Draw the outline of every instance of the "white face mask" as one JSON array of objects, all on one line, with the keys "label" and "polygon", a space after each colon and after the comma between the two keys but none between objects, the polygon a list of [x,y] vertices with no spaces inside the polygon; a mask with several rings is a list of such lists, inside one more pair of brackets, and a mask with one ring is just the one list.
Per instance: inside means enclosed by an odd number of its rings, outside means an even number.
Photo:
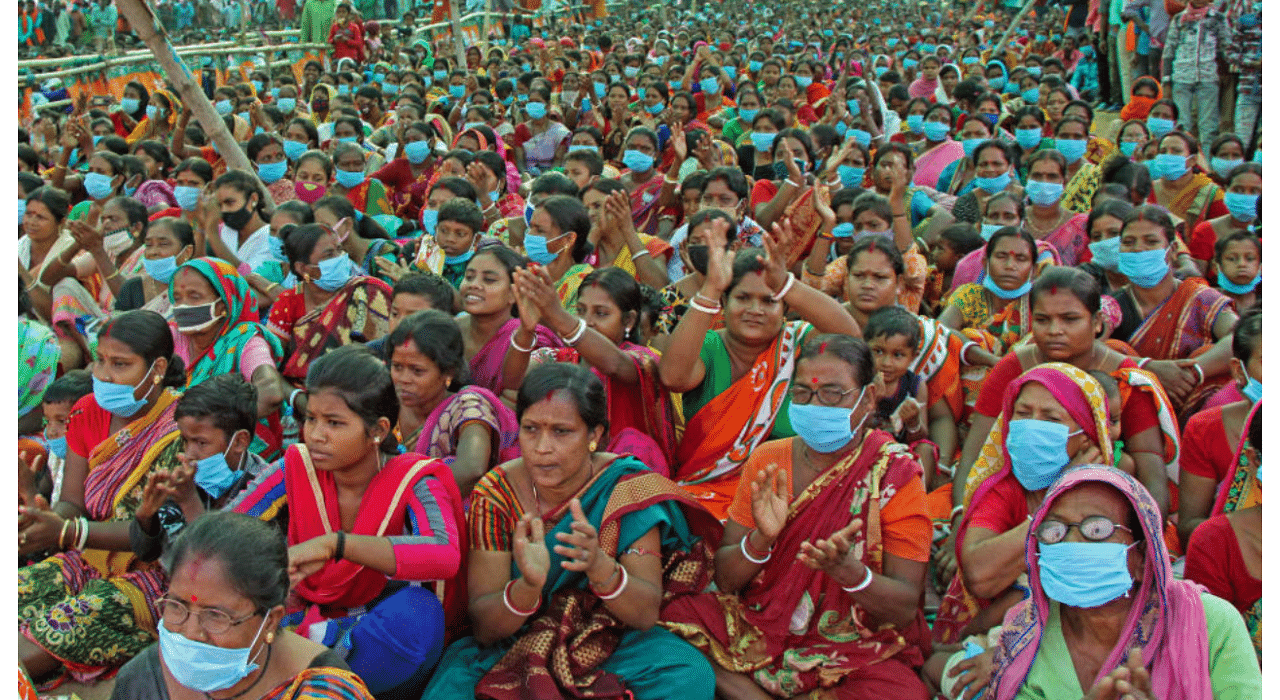
[{"label": "white face mask", "polygon": [[109,256],[115,257],[127,250],[132,242],[132,238],[128,229],[124,228],[104,236],[103,243],[104,250],[108,253]]}]

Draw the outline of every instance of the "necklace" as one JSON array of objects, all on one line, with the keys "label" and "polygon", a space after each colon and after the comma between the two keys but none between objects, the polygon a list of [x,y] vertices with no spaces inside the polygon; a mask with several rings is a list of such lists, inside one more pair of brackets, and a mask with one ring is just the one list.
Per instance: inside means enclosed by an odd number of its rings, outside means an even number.
[{"label": "necklace", "polygon": [[1071,211],[1063,209],[1047,229],[1036,225],[1035,220],[1033,215],[1027,215],[1027,228],[1038,235],[1035,237],[1040,240],[1044,235],[1053,233],[1059,226]]},{"label": "necklace", "polygon": [[267,644],[267,656],[259,674],[252,684],[235,695],[224,698],[214,699],[208,691],[204,693],[207,700],[235,700],[241,697],[254,688],[261,680],[264,676],[269,665],[271,659],[273,644]]},{"label": "necklace", "polygon": [[[539,494],[531,472],[530,471],[529,476],[530,485],[535,501],[535,509],[540,520],[543,517],[544,513],[541,503]],[[583,485],[589,483],[594,474],[594,464],[588,456],[588,473]]]}]

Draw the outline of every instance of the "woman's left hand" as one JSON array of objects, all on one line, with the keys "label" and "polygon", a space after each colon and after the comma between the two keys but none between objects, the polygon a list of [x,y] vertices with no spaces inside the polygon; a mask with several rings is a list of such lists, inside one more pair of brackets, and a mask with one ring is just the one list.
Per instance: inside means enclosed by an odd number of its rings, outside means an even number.
[{"label": "woman's left hand", "polygon": [[[539,317],[547,317],[557,309],[562,309],[559,296],[551,279],[550,274],[545,267],[540,266],[535,268],[525,269],[517,269],[513,274],[514,282],[518,297],[523,297],[537,308]],[[522,315],[527,306],[521,308]]]},{"label": "woman's left hand", "polygon": [[854,586],[866,576],[866,567],[859,558],[851,555],[853,548],[852,540],[856,532],[863,528],[862,518],[855,518],[846,526],[825,539],[819,539],[815,542],[802,542],[798,558],[801,562],[815,570],[822,570],[845,585]]},{"label": "woman's left hand", "polygon": [[53,549],[61,549],[58,543],[58,538],[63,532],[66,521],[63,517],[52,511],[46,499],[41,495],[36,495],[32,507],[19,506],[19,517],[18,525],[19,533],[18,537],[19,553],[23,555]]},{"label": "woman's left hand", "polygon": [[596,565],[609,558],[600,550],[597,530],[586,517],[579,500],[575,498],[570,501],[570,511],[573,522],[569,533],[556,533],[556,539],[562,543],[555,546],[553,550],[565,560],[560,563],[563,568],[570,571],[591,572]]},{"label": "woman's left hand", "polygon": [[1151,687],[1150,675],[1143,665],[1141,648],[1132,648],[1124,665],[1118,667],[1095,684],[1085,696],[1083,700],[1156,700]]},{"label": "woman's left hand", "polygon": [[767,254],[763,257],[756,257],[764,266],[763,272],[766,284],[776,293],[782,290],[787,281],[787,258],[785,251],[790,249],[795,240],[794,230],[788,218],[772,224],[772,232],[762,232],[763,247]]},{"label": "woman's left hand", "polygon": [[814,192],[813,203],[815,211],[822,220],[822,231],[829,231],[835,226],[836,216],[831,206],[831,195],[829,186],[822,182],[817,182],[814,187]]},{"label": "woman's left hand", "polygon": [[956,687],[962,689],[961,695],[957,696],[957,700],[972,700],[987,687],[992,677],[994,656],[994,647],[974,657],[961,661],[949,672],[949,676],[957,679]]},{"label": "woman's left hand", "polygon": [[329,533],[289,547],[288,552],[288,570],[291,588],[295,587],[299,582],[320,570],[335,555],[337,538],[335,534]]}]

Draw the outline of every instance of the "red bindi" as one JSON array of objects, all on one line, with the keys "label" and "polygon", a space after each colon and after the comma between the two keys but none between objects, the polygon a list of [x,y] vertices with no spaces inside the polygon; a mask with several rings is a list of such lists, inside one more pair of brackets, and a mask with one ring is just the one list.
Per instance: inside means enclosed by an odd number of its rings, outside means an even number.
[{"label": "red bindi", "polygon": [[811,379],[812,384],[817,385],[819,380],[816,377]]}]

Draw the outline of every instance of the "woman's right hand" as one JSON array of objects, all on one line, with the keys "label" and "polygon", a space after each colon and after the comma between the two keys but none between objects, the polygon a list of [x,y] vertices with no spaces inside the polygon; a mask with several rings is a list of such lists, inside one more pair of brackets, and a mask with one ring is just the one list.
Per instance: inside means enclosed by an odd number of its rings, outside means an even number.
[{"label": "woman's right hand", "polygon": [[771,464],[758,474],[750,484],[752,497],[751,506],[755,529],[771,544],[778,536],[786,522],[791,498],[788,473],[777,466]]},{"label": "woman's right hand", "polygon": [[1070,462],[1070,466],[1074,467],[1076,466],[1098,464],[1110,464],[1112,460],[1106,459],[1097,446],[1090,442],[1084,449],[1080,450]]},{"label": "woman's right hand", "polygon": [[1143,665],[1141,648],[1134,648],[1130,650],[1125,664],[1118,667],[1100,680],[1088,691],[1083,700],[1157,700],[1152,690],[1150,674]]},{"label": "woman's right hand", "polygon": [[536,328],[542,319],[542,311],[532,288],[533,284],[529,278],[537,273],[525,268],[519,268],[513,272],[513,289],[519,314],[519,320],[522,329],[531,334],[535,333]]},{"label": "woman's right hand", "polygon": [[545,585],[550,567],[550,554],[545,542],[545,527],[543,521],[534,512],[530,511],[525,513],[515,527],[512,555],[524,580],[530,587],[540,590]]},{"label": "woman's right hand", "polygon": [[36,494],[32,506],[19,506],[19,531],[18,542],[19,554],[28,554],[58,548],[58,540],[67,528],[65,519],[51,509],[49,504],[43,495]]},{"label": "woman's right hand", "polygon": [[785,139],[781,139],[778,147],[775,152],[777,158],[783,158],[787,173],[787,179],[795,183],[800,183],[802,187],[804,183],[804,177],[795,161],[795,159],[790,148]]},{"label": "woman's right hand", "polygon": [[988,686],[992,676],[994,655],[994,647],[974,657],[960,661],[951,670],[947,675],[957,679],[955,687],[963,690],[956,700],[972,700]]}]

